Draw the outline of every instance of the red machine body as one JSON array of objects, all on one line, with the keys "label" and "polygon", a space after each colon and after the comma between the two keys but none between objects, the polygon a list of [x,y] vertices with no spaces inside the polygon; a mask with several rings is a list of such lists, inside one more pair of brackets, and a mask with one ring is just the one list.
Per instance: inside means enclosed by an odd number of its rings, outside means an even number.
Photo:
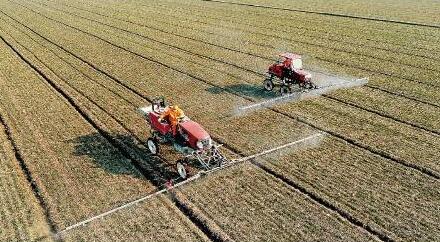
[{"label": "red machine body", "polygon": [[301,55],[290,53],[280,53],[281,60],[269,66],[267,73],[269,75],[263,83],[264,87],[267,91],[271,91],[276,83],[279,83],[280,89],[281,94],[286,94],[292,91],[291,86],[295,84],[302,88],[310,89],[316,87],[311,81],[312,75],[308,72],[303,69],[302,64],[302,59]]},{"label": "red machine body", "polygon": [[[273,74],[280,79],[286,79],[295,80],[302,83],[306,81],[307,77],[311,77],[311,74],[303,70],[302,63],[302,59],[301,55],[290,53],[283,53],[279,55],[281,56],[284,60],[274,64],[270,66],[268,70],[269,74]],[[290,72],[285,72],[286,68],[290,70]],[[285,62],[286,63],[290,63],[290,66],[286,66]]]},{"label": "red machine body", "polygon": [[171,132],[171,127],[169,123],[165,122],[159,122],[160,113],[156,112],[149,112],[148,117],[149,115],[149,122],[152,128],[157,131],[162,135],[165,135]]},{"label": "red machine body", "polygon": [[194,149],[198,149],[197,144],[197,142],[201,141],[203,145],[204,149],[208,147],[208,144],[203,144],[204,141],[208,141],[210,139],[210,135],[202,128],[202,126],[195,122],[191,120],[187,120],[179,124],[182,135],[186,134],[188,139],[187,141],[188,145]]},{"label": "red machine body", "polygon": [[309,73],[301,69],[293,69],[291,73],[291,75],[285,76],[284,75],[284,67],[282,63],[278,64],[279,63],[275,64],[274,64],[269,67],[269,73],[272,74],[281,79],[287,78],[293,80],[297,80],[298,82],[305,83],[306,81],[306,77]]},{"label": "red machine body", "polygon": [[[210,143],[209,140],[211,139],[209,134],[205,131],[203,127],[197,123],[187,118],[178,123],[178,129],[180,133],[178,134],[185,138],[185,144],[191,148],[195,150],[200,149],[211,148],[209,147]],[[172,135],[172,130],[171,126],[168,122],[164,121],[160,122],[159,120],[161,113],[160,109],[156,109],[148,113],[149,121],[151,128],[160,133],[160,135]],[[197,145],[200,141],[203,146]]]},{"label": "red machine body", "polygon": [[230,162],[218,149],[220,146],[215,144],[212,140],[210,136],[202,126],[186,117],[179,118],[177,125],[177,132],[173,132],[172,124],[168,121],[159,119],[168,107],[164,98],[154,99],[151,106],[140,108],[139,111],[145,118],[151,127],[151,137],[147,140],[146,145],[151,154],[155,155],[159,154],[159,144],[163,144],[167,143],[172,144],[176,151],[184,155],[184,158],[176,162],[176,167],[181,178],[186,179],[187,175],[185,166],[196,163],[205,170],[210,170]]}]

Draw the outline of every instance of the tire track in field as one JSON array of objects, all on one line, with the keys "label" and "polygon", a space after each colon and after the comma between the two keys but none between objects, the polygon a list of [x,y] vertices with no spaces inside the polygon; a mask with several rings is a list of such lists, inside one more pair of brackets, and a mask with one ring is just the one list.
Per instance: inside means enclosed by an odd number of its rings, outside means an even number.
[{"label": "tire track in field", "polygon": [[[342,100],[327,94],[320,95],[326,98],[358,109],[378,115],[384,118],[387,118],[399,123],[405,124],[417,129],[419,129],[435,135],[440,135],[439,131],[402,119],[389,115],[383,112],[363,107],[353,102],[349,101]],[[259,76],[262,78],[265,78],[265,75],[252,70],[245,67],[240,66],[236,64],[227,62],[210,57],[188,51],[179,47],[175,47],[171,45],[166,44],[166,45],[192,55],[211,60],[223,64],[229,65],[241,70],[246,71]],[[133,40],[129,40],[130,43],[138,44],[138,45],[142,46],[142,44]],[[255,84],[242,79],[241,79],[239,80],[243,83],[250,84]],[[255,102],[254,98],[249,98],[249,101]],[[225,90],[229,90],[228,88],[224,88]],[[219,85],[214,87],[219,88]],[[210,85],[214,85],[211,82]],[[121,38],[123,37],[117,36]],[[146,38],[151,39],[147,37]]]},{"label": "tire track in field", "polygon": [[[413,53],[407,52],[413,50],[420,50],[433,52],[432,50],[421,46],[411,46],[411,49],[407,49],[409,45],[405,45],[384,40],[379,41],[375,39],[366,38],[362,40],[378,43],[384,43],[392,46],[396,46],[404,49],[406,51],[399,51],[376,46],[377,45],[363,44],[360,45],[366,47],[400,54],[403,53],[411,56],[415,56],[427,59],[440,61],[440,58],[424,55],[417,53]],[[291,33],[282,29],[276,29],[269,26],[252,25],[244,22],[234,21],[236,16],[228,16],[228,21],[235,24],[236,26],[215,25],[215,27],[219,27],[229,29],[233,29],[258,35],[266,35],[262,33],[249,30],[246,26],[264,31],[268,29],[286,34]],[[182,19],[191,22],[197,22],[204,25],[214,26],[211,23],[202,21],[196,18],[191,19],[183,17],[189,13],[181,11],[177,15],[167,12],[160,12],[161,15],[165,15],[173,19]],[[175,26],[173,27],[190,29],[192,31],[198,31],[213,35],[228,37],[219,33],[201,29],[197,29],[190,26],[185,26],[162,20],[155,19],[155,21],[168,25]],[[60,2],[56,4],[62,5],[82,11],[101,16],[126,21],[126,20],[120,17],[110,16],[87,9],[85,9]],[[327,31],[322,31],[304,26],[296,26],[286,25],[294,28],[301,29],[317,33],[334,33]],[[198,15],[191,11],[191,16],[196,16],[205,19],[211,19],[220,22],[226,19],[210,16],[206,16]],[[349,44],[360,44],[347,41],[340,41],[329,38],[325,36],[319,36],[319,38],[324,38],[332,41]],[[338,33],[338,36],[343,36],[348,39],[352,39],[356,36]],[[263,45],[250,41],[246,41],[258,46],[268,47],[270,45]],[[100,6],[93,6],[102,9],[105,11],[107,8]],[[242,28],[236,27],[241,24]],[[150,12],[151,10],[147,9],[143,9]],[[272,37],[276,37],[278,36],[270,35]],[[274,48],[271,45],[270,48]],[[37,1],[36,3],[41,3]],[[141,4],[143,6],[147,5]]]},{"label": "tire track in field", "polygon": [[[292,187],[297,191],[308,197],[324,207],[332,211],[338,213],[342,217],[346,219],[351,223],[361,228],[366,230],[370,233],[384,241],[393,241],[393,240],[380,232],[377,231],[372,228],[369,225],[365,224],[351,215],[347,212],[338,208],[334,205],[315,194],[298,185],[292,186],[292,181],[288,181],[287,185]],[[184,214],[188,214],[193,217],[198,217],[185,203],[183,203],[173,196],[173,201],[179,209],[181,209]],[[254,162],[251,163],[264,171],[277,178],[283,177],[282,175],[277,173],[262,165]],[[236,149],[221,141],[217,138],[213,137],[216,142],[223,145],[227,149],[243,157],[246,156],[241,152]],[[210,230],[203,222],[199,220],[195,220],[196,226],[204,228],[201,230]],[[152,100],[146,97],[144,98],[151,103]],[[285,183],[286,183],[286,179],[279,179]],[[103,71],[98,69],[97,71],[101,72]],[[94,103],[93,101],[88,98],[87,99]],[[81,93],[83,96],[85,95]]]},{"label": "tire track in field", "polygon": [[[390,29],[386,28],[383,28],[383,26],[388,26],[386,25],[378,25],[374,26],[368,25],[367,26],[370,30],[374,28],[378,28],[378,30],[386,32],[390,32],[388,30]],[[426,32],[421,32],[420,34],[421,36],[430,37],[438,37],[438,35],[432,33]],[[273,16],[273,14],[267,14],[272,12],[269,11],[267,12],[258,12],[260,13],[255,12],[258,14],[263,14],[267,17]],[[399,28],[395,29],[393,29],[393,32],[404,33],[407,31],[403,30],[402,30]],[[203,8],[205,8],[210,5],[203,3],[203,5],[199,5],[199,6],[203,6]],[[344,23],[343,26],[346,27],[351,25]],[[215,4],[210,4],[214,7],[211,7],[211,9],[216,7]],[[415,28],[415,30],[419,30],[422,28]],[[411,32],[411,34],[417,34],[419,33]],[[187,4],[187,6],[193,6],[188,4]],[[227,3],[231,3],[229,2],[224,2]],[[146,6],[145,4],[142,6]],[[227,4],[224,5],[227,6]]]},{"label": "tire track in field", "polygon": [[[379,41],[375,39],[365,38],[364,41],[369,41],[377,43],[385,43],[389,45],[396,46],[404,48],[404,52],[368,44],[364,44],[364,46],[375,49],[386,51],[393,53],[399,54],[403,53],[412,56],[420,57],[426,59],[440,61],[440,58],[414,53],[408,52],[408,45],[399,44],[383,40]],[[247,26],[240,28],[233,26],[215,25],[215,27],[229,28],[244,32],[260,35],[268,35],[262,33],[251,31],[245,27],[255,28],[263,30],[271,30],[277,32],[281,32],[286,34],[291,33],[281,29],[277,29],[266,26],[254,25],[248,24],[244,22],[234,21],[236,16],[228,16],[228,21],[238,25]],[[194,19],[184,18],[185,13],[176,15],[171,14],[167,12],[161,12],[161,15],[166,15],[173,19],[182,19],[186,21],[198,22],[200,24],[212,26],[211,23],[202,21],[198,19]],[[189,26],[185,26],[155,19],[155,21],[168,25],[171,25],[176,27],[189,29],[192,31],[198,31],[213,35],[224,36],[216,32],[212,32],[201,29],[196,29]],[[332,32],[319,30],[302,26],[293,26],[286,23],[287,27],[306,30],[310,32],[321,33],[327,33],[331,34]],[[107,16],[90,10],[81,8],[63,3],[57,3],[59,4],[97,15]],[[226,19],[210,16],[195,15],[192,11],[190,15],[206,19],[208,18],[220,22]],[[319,38],[324,38],[336,42],[348,44],[359,44],[348,41],[343,41],[330,38],[323,36],[319,36]],[[413,45],[410,50],[414,50],[433,51],[425,47]],[[350,39],[356,38],[354,36],[338,33],[338,35]],[[115,16],[111,17],[123,21],[126,21]],[[247,41],[259,46],[263,45]],[[306,35],[312,37],[317,37],[312,35]],[[99,6],[101,8],[106,10],[106,8]],[[270,35],[272,37],[278,37],[276,36]],[[413,38],[416,38],[418,35]]]},{"label": "tire track in field", "polygon": [[368,85],[367,83],[366,87],[377,90],[393,95],[408,99],[414,101],[425,104],[431,106],[435,107],[440,108],[440,105],[435,103],[429,102],[412,97],[404,94],[403,93],[395,92],[379,87],[381,86]]},{"label": "tire track in field", "polygon": [[[273,171],[268,168],[265,168],[270,170],[270,175],[274,176],[282,181],[286,183],[286,185],[293,187],[295,190],[299,191],[319,204],[320,204],[328,209],[332,210],[337,213],[345,219],[346,219],[351,223],[356,226],[366,230],[373,235],[378,238],[384,241],[393,241],[393,239],[388,237],[385,233],[376,230],[367,224],[364,223],[354,217],[347,212],[338,208],[330,202],[327,201],[321,198],[317,195],[313,193],[306,190],[299,185],[292,186],[292,184],[297,184],[289,180],[288,184],[286,182],[286,178],[280,179],[284,176]],[[223,143],[227,149],[232,151],[237,154],[241,154],[239,152],[225,143]],[[222,143],[220,140],[216,139],[216,142]],[[302,192],[307,191],[307,193]],[[338,210],[333,210],[336,208]]]},{"label": "tire track in field", "polygon": [[[33,55],[35,59],[36,59],[49,70],[68,86],[76,92],[82,96],[107,115],[113,120],[121,127],[127,132],[131,134],[134,139],[141,144],[145,143],[119,119],[109,112],[104,107],[93,100],[88,95],[71,84],[65,79],[59,75],[50,67],[42,60],[39,58],[30,50],[22,44],[16,39],[14,37],[10,36],[16,43]],[[52,53],[65,63],[70,66],[80,74],[93,83],[98,83],[97,81],[87,75],[59,56],[50,49],[45,47],[39,42],[34,39],[25,33],[21,31],[20,32],[25,34],[31,39],[35,42],[39,44],[42,48],[47,50]],[[167,175],[170,172],[163,170],[159,165],[147,171],[154,170],[156,171],[161,170],[163,171],[159,172],[162,175],[159,177],[171,177],[171,174]],[[167,180],[153,180],[154,177],[152,178],[147,177],[148,180],[153,181],[158,184],[163,184]],[[114,92],[109,88],[103,85],[99,85],[106,89],[110,92],[114,94],[120,96]],[[143,95],[141,98],[151,103],[152,101]],[[125,101],[135,108],[138,108],[138,106],[128,101]],[[118,84],[123,82],[115,78]],[[94,70],[102,73],[101,70],[93,68]],[[139,164],[144,164],[144,162],[137,160]],[[158,157],[163,161],[166,160],[162,157]]]},{"label": "tire track in field", "polygon": [[[290,179],[259,162],[255,159],[251,159],[250,163],[260,169],[264,172],[281,181],[286,185],[290,187],[294,190],[302,194],[312,200],[316,202],[327,209],[336,213],[353,225],[366,231],[370,234],[382,241],[391,242],[395,240],[382,231],[376,229],[371,226],[367,223],[363,222],[355,216],[333,204],[332,202],[327,200],[323,198],[318,194],[305,188],[298,183]],[[217,139],[216,142],[223,145],[226,148],[242,157],[246,156],[243,152]]]},{"label": "tire track in field", "polygon": [[[440,71],[438,70],[425,67],[420,67],[415,65],[402,63],[384,58],[377,57],[370,55],[344,50],[324,45],[282,37],[267,35],[268,37],[272,37],[285,40],[290,42],[301,43],[311,46],[330,50],[345,53],[350,55],[361,56],[376,60],[385,61],[400,65],[407,66],[414,68],[440,73]],[[314,57],[318,60],[349,67],[359,69],[368,72],[376,74],[381,74],[386,76],[398,78],[412,82],[440,89],[440,85],[439,85],[421,80],[406,77],[386,72],[375,70],[373,71],[370,69],[363,67],[338,61],[330,60],[320,57]],[[127,30],[92,19],[73,13],[50,6],[43,3],[39,3],[39,4],[51,9],[84,19],[101,24],[105,26],[123,31],[132,34],[148,38],[154,41],[158,41],[149,37]],[[213,45],[213,43],[174,33],[157,28],[140,24],[133,23],[130,21],[120,20],[127,22],[140,26],[144,27],[179,37],[199,42],[210,45]],[[226,48],[223,46],[215,44],[214,46],[221,48]],[[228,51],[232,49],[228,47]],[[246,54],[250,54],[248,53],[244,52]],[[269,58],[263,57],[265,59]],[[20,5],[24,7],[23,5],[19,4]]]},{"label": "tire track in field", "polygon": [[[376,230],[367,224],[362,222],[347,212],[343,210],[338,208],[330,202],[325,200],[318,195],[312,192],[308,191],[304,188],[297,184],[289,180],[285,179],[279,179],[283,176],[270,169],[265,166],[255,162],[251,163],[256,166],[272,176],[276,177],[287,185],[297,191],[326,208],[338,214],[349,222],[355,226],[360,228],[366,231],[375,237],[383,241],[395,241],[384,233]],[[175,196],[171,196],[172,202],[187,216],[188,216],[191,221],[205,233],[211,233],[214,237],[211,239],[214,241],[223,241],[222,239],[217,237],[214,233],[210,231],[203,219],[198,218],[199,214],[194,213],[188,205],[181,201]],[[223,143],[219,140],[213,137],[214,140],[220,144],[223,144],[226,148],[234,153],[244,157],[244,154],[230,146],[226,143]],[[133,165],[144,175],[143,167],[138,168],[135,163]],[[80,92],[73,87],[66,83],[68,85],[82,95],[85,96],[84,94]],[[58,78],[59,78],[65,82],[67,82],[56,74]],[[86,97],[90,101],[96,105],[94,101]],[[126,157],[132,161],[137,162],[136,160],[132,160],[130,157]],[[45,66],[53,72],[48,66],[43,63]],[[145,100],[151,102],[150,98]],[[161,184],[156,184],[154,185],[158,186]],[[27,47],[21,46],[25,49]],[[36,58],[41,62],[43,61]],[[120,146],[114,146],[118,148]],[[104,109],[103,111],[107,113]],[[65,95],[61,93],[63,96]]]},{"label": "tire track in field", "polygon": [[[209,5],[204,3],[199,5],[190,4],[186,3],[180,3],[179,5],[180,9],[186,9],[194,7],[202,8],[208,10],[214,11],[218,11],[217,7],[213,4]],[[164,8],[168,11],[170,9],[169,5],[155,3],[155,5],[150,5],[142,4],[142,2],[135,2],[136,6],[142,6],[150,8],[154,7],[155,9],[159,7]],[[386,33],[390,33],[391,31],[387,28],[379,28],[383,25],[375,26],[368,25],[363,27],[370,29],[368,30],[382,31]],[[420,33],[410,32],[410,34],[415,34],[417,39],[426,40],[422,38],[417,38],[422,36],[427,37],[438,37],[437,35],[429,33],[423,32]],[[258,15],[263,15],[266,17],[273,17],[273,14],[271,15],[266,12],[254,12],[253,16]],[[353,27],[346,23],[337,24],[344,27],[344,28],[348,28]],[[407,33],[406,31],[398,29],[394,29],[392,32]],[[288,17],[283,16],[287,23],[288,22],[293,19]],[[134,1],[128,1],[126,4],[133,6]],[[186,13],[182,15],[193,14],[192,13]],[[229,15],[226,17],[235,17],[230,15]],[[296,27],[291,25],[287,25],[291,27]],[[312,23],[316,25],[316,21]],[[224,7],[222,10],[225,11]],[[174,7],[173,11],[176,9]],[[99,6],[102,8],[104,7]],[[75,2],[78,3],[78,1]],[[309,20],[311,19],[306,19]]]},{"label": "tire track in field", "polygon": [[352,15],[327,12],[317,11],[304,10],[298,9],[286,8],[271,6],[260,5],[236,2],[232,2],[217,0],[200,0],[204,2],[217,3],[226,4],[239,6],[250,7],[265,9],[279,10],[283,11],[296,12],[320,15],[337,17],[355,19],[360,20],[364,20],[389,23],[407,25],[412,26],[432,28],[436,29],[440,29],[440,25],[430,24],[415,22],[397,20],[377,18],[368,17]]},{"label": "tire track in field", "polygon": [[[394,95],[415,101],[428,105],[436,107],[440,107],[440,105],[430,102],[421,100],[401,93],[392,91],[370,84],[366,84],[365,87],[385,92],[389,94]],[[200,40],[189,38],[192,40],[206,44],[208,43],[216,47],[231,51],[238,53],[244,54],[270,61],[275,61],[275,59],[268,58],[266,57],[251,53],[218,45]],[[230,65],[231,64],[236,67],[236,64],[217,59],[188,51],[176,46],[171,45],[167,43],[160,42],[158,43],[164,44],[177,49],[181,50],[187,53],[195,55],[200,57],[204,57],[213,60],[213,59],[219,62]],[[372,72],[371,70],[364,68],[351,65],[344,63],[336,62],[321,58],[322,59],[316,58],[324,62],[335,64],[364,71],[368,72]],[[128,31],[131,32],[129,33],[157,42],[159,41],[153,39],[149,37],[143,36],[137,33]],[[414,80],[402,78],[396,76],[380,73],[378,73],[383,75],[405,80],[408,81],[414,81]],[[127,22],[137,25],[149,28],[151,27],[145,25],[132,22],[131,21],[121,20]],[[243,70],[249,71],[251,73],[258,74],[260,75],[261,73],[242,67],[239,68],[244,68]],[[187,37],[178,35],[176,36],[185,38]],[[163,30],[155,29],[156,30],[164,32]],[[176,34],[165,32],[169,34],[174,35]],[[422,85],[428,85],[423,82]],[[113,27],[112,25],[108,27]]]},{"label": "tire track in field", "polygon": [[[435,172],[422,166],[419,166],[410,162],[408,162],[389,153],[362,143],[338,133],[318,126],[300,117],[294,117],[288,114],[272,109],[272,110],[289,118],[294,119],[307,124],[322,131],[329,133],[335,136],[361,148],[365,149],[375,154],[391,160],[400,164],[408,167],[413,168],[421,172],[438,179],[440,176]],[[170,68],[181,73],[189,76],[204,83],[215,87],[245,99],[249,101],[255,101],[248,97],[244,96],[239,93],[230,91],[220,86],[211,83],[205,80],[179,70],[139,54],[120,46],[114,44],[98,36],[94,35],[72,26],[66,25],[86,34],[90,35],[116,47],[124,50],[130,53],[147,60],[152,61],[157,64],[163,65],[168,68]]]},{"label": "tire track in field", "polygon": [[[339,99],[328,94],[322,94],[321,96],[331,100],[336,101],[345,105],[349,106],[368,112],[378,115],[384,118],[387,118],[399,123],[411,126],[411,127],[422,130],[435,135],[440,135],[440,132],[436,130],[415,123],[389,115],[383,112],[368,108],[363,107],[353,102]],[[211,60],[218,62],[218,63],[230,65],[240,70],[247,71],[251,73],[260,76],[263,80],[266,76],[253,70],[234,64],[230,64],[227,62],[220,60],[207,56],[190,52],[186,50],[181,50],[183,51],[192,55]],[[241,79],[239,80],[243,83],[254,85],[254,83]],[[140,45],[143,45],[138,42],[129,40],[129,42]],[[255,103],[255,99],[251,98],[249,100]],[[180,50],[182,49],[178,47],[174,47]],[[226,87],[225,90],[231,90]],[[214,85],[211,82],[210,85]],[[220,86],[214,86],[217,88]],[[121,38],[123,37],[117,36]]]},{"label": "tire track in field", "polygon": [[[5,133],[10,143],[14,153],[15,157],[19,163],[20,167],[24,174],[32,190],[34,195],[38,201],[40,206],[41,207],[50,230],[51,234],[55,234],[57,229],[55,224],[51,217],[48,205],[46,203],[43,195],[42,195],[40,190],[32,175],[32,174],[27,165],[18,147],[13,138],[13,134],[10,127],[7,122],[0,112],[0,125],[2,126]],[[14,50],[12,46],[0,35],[0,39],[10,48]],[[23,60],[22,56],[14,51],[19,57]],[[26,64],[30,65],[30,63],[25,61]]]},{"label": "tire track in field", "polygon": [[[52,50],[48,49],[48,50],[69,66],[74,69],[80,73],[88,79],[93,80],[93,78],[79,70],[79,69],[69,62],[63,60],[63,58],[58,55],[54,52]],[[104,85],[98,81],[94,80],[96,81],[93,82],[100,86],[107,89],[115,95],[122,99],[128,103],[135,105],[134,103],[115,91],[112,90],[108,88]],[[30,35],[22,31],[20,32],[24,34],[35,42],[38,43],[35,39],[33,39]],[[14,37],[10,36],[15,42],[20,43]],[[2,17],[2,15],[0,15],[0,19],[4,20],[6,24],[6,22],[5,18]],[[130,88],[125,86],[127,85],[121,85],[125,88]],[[40,44],[43,48],[45,48],[44,46]],[[1,11],[0,12],[0,13],[4,14]],[[30,52],[32,52],[28,50],[29,49],[26,49]],[[0,28],[1,30],[1,26]]]},{"label": "tire track in field", "polygon": [[[436,179],[440,179],[440,174],[437,172],[422,166],[409,162],[386,151],[368,145],[337,132],[326,128],[307,120],[307,119],[297,116],[293,116],[290,114],[281,111],[274,108],[267,108],[273,111],[286,117],[300,122],[321,131],[343,140],[358,147],[368,151],[372,153],[393,161],[397,163],[406,167],[414,169],[426,175]],[[40,13],[36,12],[37,14],[68,27],[69,27],[87,35],[92,36],[106,43],[146,60],[160,65],[204,83],[210,85],[219,89],[237,96],[249,101],[253,102],[253,99],[236,92],[231,91],[220,86],[181,70],[175,68],[171,66],[161,62],[152,59],[130,50],[124,47],[115,44],[111,42],[93,34],[75,27],[69,25],[57,20],[46,16]]]},{"label": "tire track in field", "polygon": [[[394,46],[398,47],[403,48],[404,51],[400,50],[395,50],[377,46],[369,44],[362,44],[362,46],[378,50],[386,51],[391,53],[398,54],[405,54],[410,56],[414,56],[422,58],[431,60],[440,61],[440,58],[435,57],[421,54],[417,53],[413,53],[402,47],[408,47],[408,46],[396,43],[394,43],[382,40],[380,41],[373,39],[366,38],[361,40],[366,41],[370,41],[376,43],[383,43]],[[287,34],[290,33],[282,29],[277,29],[266,26],[255,25],[247,24],[243,22],[242,23],[231,20],[229,21],[237,25],[243,25],[252,28],[256,28],[264,31],[269,30],[283,33]],[[222,32],[210,32],[206,30],[193,28],[172,23],[158,20],[156,18],[156,21],[167,25],[171,25],[180,28],[184,28],[188,29],[192,31],[197,31],[202,32],[213,35],[228,37],[224,35],[220,34]],[[245,27],[239,28],[235,26],[227,26],[221,25],[221,28],[232,29],[257,35],[261,35],[271,37],[280,38],[277,36],[272,35],[253,31]],[[360,44],[346,40],[340,40],[324,36],[318,35],[319,39],[326,39],[333,42],[342,43],[352,45],[360,45]],[[328,31],[322,31],[315,29],[309,28],[302,26],[290,26],[293,28],[304,30],[308,32],[323,33],[332,34]],[[173,18],[180,18],[186,21],[192,21],[197,22],[204,25],[213,26],[211,23],[198,20],[187,19],[180,16],[170,15],[172,19]],[[431,49],[425,48],[421,46],[411,46],[411,48],[415,50],[432,51]],[[246,41],[258,46],[263,46],[273,48],[273,46],[259,44],[252,41]],[[339,35],[348,39],[352,39],[356,37],[353,36],[341,34]],[[303,34],[300,36],[307,36],[312,38],[316,38],[316,35],[307,34]],[[222,21],[222,18],[206,17],[204,18],[210,18],[217,21]],[[90,10],[80,9],[78,8],[80,10],[94,13]],[[291,41],[298,42],[294,39],[290,39]],[[77,8],[77,7],[72,6],[72,8]],[[114,17],[116,19],[120,18]],[[219,27],[219,25],[214,27]]]},{"label": "tire track in field", "polygon": [[340,99],[339,99],[327,94],[322,94],[322,96],[328,99],[333,100],[352,107],[368,112],[375,114],[384,118],[387,118],[399,123],[408,125],[414,128],[422,130],[434,135],[440,135],[440,131],[425,127],[416,123],[410,122],[412,121],[407,121],[403,119],[397,118],[394,116],[389,115],[380,111],[379,111],[372,109],[363,107],[353,102]]},{"label": "tire track in field", "polygon": [[[71,96],[40,70],[23,56],[10,44],[0,36],[5,43],[24,61],[35,71],[58,93],[90,124],[111,144],[123,155],[127,158],[134,167],[148,180],[152,182],[154,186],[159,187],[163,186],[164,182],[161,183],[158,179],[168,175],[164,175],[163,169],[150,163],[147,164],[155,167],[149,170],[145,169],[141,164],[146,164],[129,153],[132,148],[129,148],[121,141],[114,138],[100,126],[104,126],[105,125],[96,123]],[[175,197],[171,195],[170,199],[183,214],[201,231],[211,240],[217,242],[226,241],[225,237],[222,233],[217,231],[215,232],[210,229],[203,221],[211,221],[202,214],[195,214],[184,202],[179,200]],[[34,55],[34,57],[53,73],[68,86],[73,89],[108,115],[136,139],[140,142],[143,142],[117,119],[106,111],[98,104],[86,96],[86,95],[69,84],[61,77]],[[162,170],[159,175],[157,170]],[[23,48],[27,49],[31,53],[27,48],[19,44]]]},{"label": "tire track in field", "polygon": [[[264,75],[253,70],[241,66],[234,63],[227,62],[219,59],[192,52],[183,48],[154,39],[147,36],[142,35],[138,33],[123,29],[91,19],[83,17],[86,19],[98,23],[108,27],[112,28],[131,34],[135,35],[147,40],[156,42],[165,46],[176,49],[195,56],[211,60],[223,64],[229,65],[241,70],[243,70],[255,74],[264,78]],[[429,128],[425,127],[421,125],[392,116],[379,111],[363,107],[355,103],[336,98],[326,94],[321,95],[327,98],[352,107],[381,116],[381,117],[390,119],[397,122],[408,125],[414,128],[422,130],[428,132],[432,134],[440,135],[439,131]],[[142,44],[131,40],[130,42],[140,45]],[[244,80],[240,80],[243,82],[249,84],[253,84]],[[75,14],[71,14],[78,17],[84,18]],[[255,101],[253,98],[249,100]],[[65,12],[69,12],[60,10],[60,11]]]}]

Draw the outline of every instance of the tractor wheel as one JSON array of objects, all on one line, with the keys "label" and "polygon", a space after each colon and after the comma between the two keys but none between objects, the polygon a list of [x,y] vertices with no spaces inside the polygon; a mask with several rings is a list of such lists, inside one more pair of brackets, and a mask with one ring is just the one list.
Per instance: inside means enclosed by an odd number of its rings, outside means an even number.
[{"label": "tractor wheel", "polygon": [[269,78],[267,79],[263,82],[264,89],[267,91],[272,91],[274,87],[274,83],[273,83],[272,79]]},{"label": "tractor wheel", "polygon": [[159,148],[158,144],[153,138],[149,138],[147,141],[147,147],[151,154],[155,155],[159,153]]},{"label": "tractor wheel", "polygon": [[291,87],[287,86],[282,86],[281,85],[280,90],[281,95],[289,95],[287,94],[291,93],[292,89],[291,91]]},{"label": "tractor wheel", "polygon": [[310,82],[309,85],[310,85],[310,89],[318,89],[318,86]]},{"label": "tractor wheel", "polygon": [[181,161],[178,161],[176,164],[177,171],[179,174],[181,178],[186,179],[187,177],[187,173],[185,167],[182,163]]},{"label": "tractor wheel", "polygon": [[311,82],[310,81],[305,83],[304,84],[304,88],[309,89],[317,89],[316,85],[315,85]]}]

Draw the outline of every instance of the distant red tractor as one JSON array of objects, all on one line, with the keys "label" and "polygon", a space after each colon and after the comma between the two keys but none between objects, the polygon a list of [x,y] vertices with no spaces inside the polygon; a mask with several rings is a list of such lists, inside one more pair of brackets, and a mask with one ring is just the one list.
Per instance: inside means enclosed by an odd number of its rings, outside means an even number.
[{"label": "distant red tractor", "polygon": [[292,92],[292,86],[297,85],[303,89],[311,89],[318,88],[312,82],[312,75],[304,70],[302,66],[302,59],[301,55],[290,53],[280,53],[281,60],[274,64],[270,66],[267,73],[267,77],[263,83],[264,89],[268,91],[272,91],[276,85],[280,85],[280,92],[283,96]]},{"label": "distant red tractor", "polygon": [[228,162],[225,156],[220,153],[219,145],[214,144],[209,134],[204,130],[202,126],[186,117],[179,117],[177,123],[174,123],[176,126],[174,132],[172,127],[173,123],[168,120],[161,118],[166,110],[173,106],[167,105],[164,98],[158,98],[153,101],[151,106],[140,108],[139,110],[147,120],[151,127],[151,136],[147,141],[147,147],[152,154],[155,155],[159,153],[159,144],[163,144],[167,143],[173,145],[176,151],[183,154],[183,158],[176,162],[176,167],[179,174],[184,180],[188,176],[184,165],[189,165],[195,162],[200,164],[204,170],[210,170],[223,165]]}]

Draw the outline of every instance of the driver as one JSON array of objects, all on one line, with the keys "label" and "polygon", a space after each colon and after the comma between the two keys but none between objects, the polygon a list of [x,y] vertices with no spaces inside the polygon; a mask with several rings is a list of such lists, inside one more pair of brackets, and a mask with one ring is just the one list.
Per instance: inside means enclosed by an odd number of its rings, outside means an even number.
[{"label": "driver", "polygon": [[285,58],[283,62],[283,64],[282,62],[284,68],[289,70],[292,69],[292,59],[289,58]]},{"label": "driver", "polygon": [[165,119],[166,120],[168,121],[172,128],[173,136],[176,136],[177,130],[177,125],[179,121],[185,117],[184,112],[176,105],[170,105],[172,106],[168,106],[160,116],[159,118],[159,122],[160,122]]},{"label": "driver", "polygon": [[293,71],[292,63],[292,59],[288,58],[284,58],[283,63],[282,61],[283,69],[283,76],[286,77],[290,77],[291,75],[292,69]]}]

